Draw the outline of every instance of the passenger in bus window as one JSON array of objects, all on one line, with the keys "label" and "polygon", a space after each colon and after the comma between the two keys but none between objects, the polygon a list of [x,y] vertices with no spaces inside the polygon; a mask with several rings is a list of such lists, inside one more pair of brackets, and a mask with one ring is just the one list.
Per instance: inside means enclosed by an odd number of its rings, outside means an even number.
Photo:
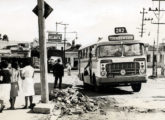
[{"label": "passenger in bus window", "polygon": [[122,50],[123,49],[120,48],[116,49],[116,50],[114,54],[115,57],[121,56],[122,54]]}]

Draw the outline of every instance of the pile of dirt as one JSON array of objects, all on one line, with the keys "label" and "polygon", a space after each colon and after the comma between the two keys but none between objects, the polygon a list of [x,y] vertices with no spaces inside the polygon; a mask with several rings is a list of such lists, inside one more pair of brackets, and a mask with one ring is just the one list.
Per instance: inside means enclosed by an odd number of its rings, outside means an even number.
[{"label": "pile of dirt", "polygon": [[103,111],[102,106],[106,106],[104,105],[107,104],[107,100],[104,98],[93,99],[83,94],[77,90],[73,88],[68,88],[64,89],[55,89],[50,92],[50,97],[49,95],[51,102],[52,100],[54,104],[55,102],[55,109],[57,110],[61,110],[61,115],[68,115],[77,114],[81,114],[89,112],[94,112],[92,111],[100,110],[102,114],[106,114],[104,110]]}]

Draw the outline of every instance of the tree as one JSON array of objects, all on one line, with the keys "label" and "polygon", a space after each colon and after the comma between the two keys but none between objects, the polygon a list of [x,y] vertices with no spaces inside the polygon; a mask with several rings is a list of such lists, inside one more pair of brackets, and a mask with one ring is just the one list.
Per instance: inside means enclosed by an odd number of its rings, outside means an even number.
[{"label": "tree", "polygon": [[2,40],[5,41],[9,41],[8,36],[5,34],[4,33]]}]

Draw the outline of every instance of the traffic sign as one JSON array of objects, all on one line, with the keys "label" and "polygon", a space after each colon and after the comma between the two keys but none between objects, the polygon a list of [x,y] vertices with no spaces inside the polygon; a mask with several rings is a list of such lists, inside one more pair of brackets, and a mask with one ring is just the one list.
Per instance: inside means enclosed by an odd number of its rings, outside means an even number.
[{"label": "traffic sign", "polygon": [[[50,14],[53,10],[53,8],[49,6],[45,1],[44,4],[44,10],[45,8],[44,15],[45,20]],[[38,17],[38,5],[36,5],[36,7],[32,10]]]}]

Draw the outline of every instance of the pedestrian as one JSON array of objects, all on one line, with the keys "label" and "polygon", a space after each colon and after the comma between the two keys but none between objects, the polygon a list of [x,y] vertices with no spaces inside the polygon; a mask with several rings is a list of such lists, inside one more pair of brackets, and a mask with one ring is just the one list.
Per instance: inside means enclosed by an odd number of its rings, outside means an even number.
[{"label": "pedestrian", "polygon": [[9,102],[10,100],[10,105],[11,105],[9,109],[15,110],[13,109],[15,109],[14,105],[15,105],[16,98],[18,95],[19,87],[18,82],[20,73],[19,72],[18,67],[18,63],[17,62],[13,62],[11,65],[11,87],[10,94],[10,98]]},{"label": "pedestrian", "polygon": [[24,105],[23,109],[27,109],[28,107],[28,97],[29,99],[30,104],[29,108],[32,108],[34,104],[33,103],[34,89],[34,80],[33,82],[34,74],[34,68],[29,64],[31,64],[30,60],[29,60],[25,62],[25,66],[26,67],[22,68],[21,74],[22,82],[22,86],[23,92],[25,96],[25,107]]},{"label": "pedestrian", "polygon": [[67,71],[69,77],[71,74],[71,65],[69,61],[66,66],[67,66]]},{"label": "pedestrian", "polygon": [[56,88],[58,80],[59,78],[59,89],[61,89],[62,79],[62,78],[64,75],[64,68],[62,64],[60,64],[60,59],[58,59],[56,64],[53,65],[53,74],[55,78],[54,87],[55,88]]},{"label": "pedestrian", "polygon": [[6,104],[6,101],[8,101],[10,97],[10,93],[11,85],[10,86],[11,78],[11,73],[9,69],[8,68],[8,62],[6,61],[2,61],[1,64],[2,69],[0,71],[0,82],[1,80],[0,87],[0,96],[1,104],[4,103],[2,104]]}]

